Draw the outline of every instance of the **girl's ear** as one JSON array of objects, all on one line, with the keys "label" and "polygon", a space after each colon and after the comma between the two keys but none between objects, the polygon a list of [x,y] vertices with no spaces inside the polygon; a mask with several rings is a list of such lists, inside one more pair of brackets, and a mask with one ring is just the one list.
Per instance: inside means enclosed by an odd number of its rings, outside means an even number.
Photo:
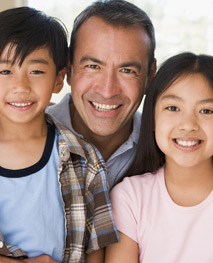
[{"label": "girl's ear", "polygon": [[63,87],[65,74],[67,73],[67,69],[65,68],[59,71],[57,76],[56,79],[55,85],[53,91],[53,93],[59,93]]}]

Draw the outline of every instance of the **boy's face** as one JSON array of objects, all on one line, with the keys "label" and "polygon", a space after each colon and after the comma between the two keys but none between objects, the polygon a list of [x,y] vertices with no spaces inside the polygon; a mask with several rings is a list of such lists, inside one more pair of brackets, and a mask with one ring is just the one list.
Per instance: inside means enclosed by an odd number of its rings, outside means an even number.
[{"label": "boy's face", "polygon": [[44,111],[50,100],[53,92],[58,93],[63,85],[63,75],[61,71],[57,76],[56,73],[56,66],[47,48],[40,48],[34,51],[26,57],[21,66],[19,66],[19,58],[12,66],[12,62],[14,55],[15,48],[13,48],[9,56],[8,55],[9,44],[3,51],[0,57],[0,123],[28,123],[41,120],[44,121]]}]

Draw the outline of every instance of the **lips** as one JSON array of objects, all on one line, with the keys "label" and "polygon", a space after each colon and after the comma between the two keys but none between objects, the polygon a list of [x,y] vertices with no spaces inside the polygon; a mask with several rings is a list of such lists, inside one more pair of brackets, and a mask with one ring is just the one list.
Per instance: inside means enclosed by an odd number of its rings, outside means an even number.
[{"label": "lips", "polygon": [[9,104],[16,107],[24,107],[29,106],[33,104],[33,102],[27,102],[25,103],[21,102],[23,103],[17,102],[13,102],[11,103],[7,103]]},{"label": "lips", "polygon": [[91,101],[91,105],[97,110],[99,111],[103,111],[107,112],[105,111],[110,111],[118,109],[121,105],[116,105],[102,104],[94,102]]},{"label": "lips", "polygon": [[192,138],[186,138],[188,139],[180,138],[176,138],[174,139],[173,140],[174,144],[178,149],[186,151],[193,151],[199,148],[203,142],[203,140]]}]

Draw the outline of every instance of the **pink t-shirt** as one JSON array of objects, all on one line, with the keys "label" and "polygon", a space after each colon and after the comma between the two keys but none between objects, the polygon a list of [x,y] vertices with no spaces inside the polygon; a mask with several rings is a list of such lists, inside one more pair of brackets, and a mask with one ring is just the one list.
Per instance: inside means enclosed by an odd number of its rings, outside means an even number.
[{"label": "pink t-shirt", "polygon": [[137,242],[139,246],[139,263],[213,263],[213,192],[202,202],[198,205],[190,207],[183,207],[178,205],[173,202],[168,193],[165,185],[164,174],[164,169],[162,168],[155,174],[147,174],[125,178],[123,182],[115,186],[111,192],[111,196],[113,215],[118,230]]}]

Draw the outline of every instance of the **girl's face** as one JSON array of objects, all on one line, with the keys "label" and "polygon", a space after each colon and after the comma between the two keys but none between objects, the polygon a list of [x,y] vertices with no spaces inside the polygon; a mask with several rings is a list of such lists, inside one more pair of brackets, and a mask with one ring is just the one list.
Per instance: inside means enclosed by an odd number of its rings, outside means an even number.
[{"label": "girl's face", "polygon": [[166,163],[174,164],[183,167],[195,167],[205,163],[212,164],[213,148],[213,88],[202,74],[193,74],[180,77],[167,89],[159,96],[155,108],[155,135],[157,144],[166,157]]}]

